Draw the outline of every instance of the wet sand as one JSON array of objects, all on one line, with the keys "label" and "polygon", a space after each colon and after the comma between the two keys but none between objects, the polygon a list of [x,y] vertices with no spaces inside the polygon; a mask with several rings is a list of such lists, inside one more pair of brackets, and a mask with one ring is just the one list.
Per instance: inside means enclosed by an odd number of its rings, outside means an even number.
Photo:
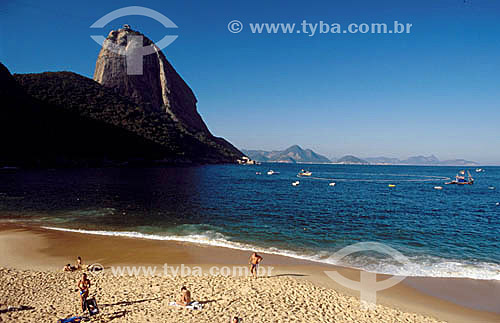
[{"label": "wet sand", "polygon": [[[168,322],[190,321],[209,322],[227,322],[230,315],[241,315],[247,317],[246,322],[295,321],[315,321],[333,322],[340,321],[373,322],[431,322],[438,320],[453,322],[500,322],[499,285],[497,281],[482,281],[467,279],[429,278],[407,278],[401,283],[377,294],[377,311],[362,311],[359,302],[359,293],[343,287],[327,277],[324,271],[338,271],[347,278],[359,280],[360,271],[352,269],[332,266],[275,255],[264,255],[263,268],[274,267],[270,275],[260,278],[212,276],[204,277],[191,276],[187,277],[114,277],[110,270],[110,266],[156,266],[161,269],[166,262],[170,266],[199,266],[205,273],[213,266],[239,266],[248,264],[249,252],[244,251],[185,243],[81,234],[9,225],[0,225],[0,266],[7,268],[0,271],[0,280],[4,286],[7,276],[17,289],[1,286],[0,299],[0,319],[28,321],[37,317],[44,320],[59,318],[78,313],[78,298],[75,292],[68,293],[60,302],[54,299],[60,290],[67,291],[75,289],[79,273],[60,273],[62,266],[67,263],[73,263],[77,254],[83,257],[85,264],[100,263],[107,269],[91,278],[99,282],[99,290],[95,291],[99,303],[116,305],[105,306],[100,320],[105,323],[116,314],[116,321],[142,322],[152,318]],[[178,292],[179,285],[188,284],[198,299],[209,301],[201,312],[167,307],[165,302],[174,300]],[[34,306],[35,309],[2,313],[5,306]],[[33,296],[40,287],[36,287],[36,283],[43,284],[45,276],[49,282],[43,289],[48,295],[39,298]],[[55,315],[49,316],[43,306],[53,306]],[[384,280],[387,276],[379,275],[378,280]]]}]

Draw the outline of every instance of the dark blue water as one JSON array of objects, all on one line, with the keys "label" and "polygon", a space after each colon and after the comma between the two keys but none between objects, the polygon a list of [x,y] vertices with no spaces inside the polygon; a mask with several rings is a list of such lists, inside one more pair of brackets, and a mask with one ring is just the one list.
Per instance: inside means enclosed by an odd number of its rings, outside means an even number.
[{"label": "dark blue water", "polygon": [[[223,165],[182,168],[118,169],[49,170],[0,172],[0,218],[4,221],[14,221],[49,227],[79,230],[102,234],[116,234],[159,239],[187,241],[252,250],[262,250],[330,263],[340,263],[331,257],[335,251],[354,243],[371,241],[383,243],[398,250],[410,259],[410,263],[402,264],[376,253],[357,253],[343,259],[341,264],[387,273],[426,276],[463,277],[500,280],[500,207],[495,204],[500,201],[500,167],[486,167],[484,173],[471,172],[476,180],[475,185],[443,185],[446,177],[452,177],[461,169],[454,167],[308,165],[307,169],[313,172],[312,178],[296,178],[298,171],[306,166],[283,164],[268,164],[256,166]],[[265,173],[271,168],[281,174],[269,176]],[[290,185],[295,180],[301,181],[299,186]],[[439,185],[443,190],[433,189]]]}]

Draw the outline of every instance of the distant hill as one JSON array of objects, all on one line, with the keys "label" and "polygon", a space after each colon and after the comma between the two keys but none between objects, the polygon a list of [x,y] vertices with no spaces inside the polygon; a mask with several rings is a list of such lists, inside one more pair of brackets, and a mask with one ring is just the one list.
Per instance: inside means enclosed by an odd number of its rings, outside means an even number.
[{"label": "distant hill", "polygon": [[371,164],[400,164],[401,162],[402,161],[398,158],[385,157],[381,156],[382,157],[369,157],[364,159]]},{"label": "distant hill", "polygon": [[250,158],[257,161],[264,162],[271,162],[294,163],[331,163],[331,161],[326,157],[316,153],[310,149],[302,149],[299,145],[294,145],[282,151],[274,151],[252,150],[242,150],[242,152]]},{"label": "distant hill", "polygon": [[464,159],[454,159],[452,160],[448,160],[442,161],[441,160],[439,164],[445,166],[479,166],[479,163],[473,161],[469,161]]},{"label": "distant hill", "polygon": [[417,156],[409,157],[408,159],[401,161],[402,164],[417,165],[438,165],[440,161],[439,160],[436,156],[432,155],[428,156]]},{"label": "distant hill", "polygon": [[440,161],[434,154],[429,156],[413,156],[403,160],[397,158],[383,157],[370,157],[365,160],[372,164],[383,164],[406,165],[424,165],[429,166],[433,165],[440,166],[476,166],[479,164],[476,162],[463,159],[455,159]]},{"label": "distant hill", "polygon": [[369,164],[369,162],[365,160],[359,158],[355,156],[349,155],[347,155],[340,158],[336,161],[336,163],[341,164]]}]

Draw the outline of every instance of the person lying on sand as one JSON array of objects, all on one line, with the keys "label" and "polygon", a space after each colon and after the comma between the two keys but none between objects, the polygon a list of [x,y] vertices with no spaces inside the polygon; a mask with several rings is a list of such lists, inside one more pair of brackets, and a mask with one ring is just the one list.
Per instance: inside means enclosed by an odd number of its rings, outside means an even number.
[{"label": "person lying on sand", "polygon": [[85,311],[84,304],[85,306],[85,302],[89,295],[89,290],[91,286],[91,282],[90,281],[85,273],[83,273],[82,278],[79,282],[78,285],[78,287],[80,290],[81,301],[82,311]]},{"label": "person lying on sand", "polygon": [[255,278],[257,277],[258,266],[263,259],[264,258],[254,252],[251,256],[250,259],[249,264],[250,262],[250,271]]},{"label": "person lying on sand", "polygon": [[71,272],[77,269],[69,264],[65,265],[63,268],[63,272]]},{"label": "person lying on sand", "polygon": [[191,294],[189,290],[184,286],[181,289],[181,295],[179,301],[177,301],[177,304],[182,306],[186,306],[190,304],[191,302]]},{"label": "person lying on sand", "polygon": [[239,318],[235,316],[232,320],[231,323],[240,323],[240,319]]}]

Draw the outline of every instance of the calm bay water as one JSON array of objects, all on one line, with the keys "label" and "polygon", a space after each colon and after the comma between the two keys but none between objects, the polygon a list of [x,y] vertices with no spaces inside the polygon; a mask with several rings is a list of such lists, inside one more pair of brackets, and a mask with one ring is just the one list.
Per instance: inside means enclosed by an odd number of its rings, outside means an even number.
[{"label": "calm bay water", "polygon": [[[257,166],[222,165],[191,167],[133,169],[26,170],[0,173],[0,220],[27,223],[40,226],[98,234],[135,236],[145,238],[186,241],[251,250],[266,251],[329,263],[335,263],[385,273],[420,276],[461,277],[500,280],[500,205],[500,167],[486,167],[484,173],[471,172],[477,182],[471,186],[443,185],[446,177],[452,177],[461,169],[457,167],[314,165],[265,164]],[[382,242],[398,250],[410,259],[411,263],[403,265],[377,253],[357,253],[345,258],[339,263],[330,257],[334,252],[350,244],[366,241]],[[314,173],[311,178],[296,178],[298,171],[305,167]],[[265,173],[270,169],[281,173],[270,176]],[[301,181],[299,186],[290,185],[295,180]],[[443,186],[443,190],[433,189],[437,185]],[[388,184],[397,185],[391,189]]]}]

